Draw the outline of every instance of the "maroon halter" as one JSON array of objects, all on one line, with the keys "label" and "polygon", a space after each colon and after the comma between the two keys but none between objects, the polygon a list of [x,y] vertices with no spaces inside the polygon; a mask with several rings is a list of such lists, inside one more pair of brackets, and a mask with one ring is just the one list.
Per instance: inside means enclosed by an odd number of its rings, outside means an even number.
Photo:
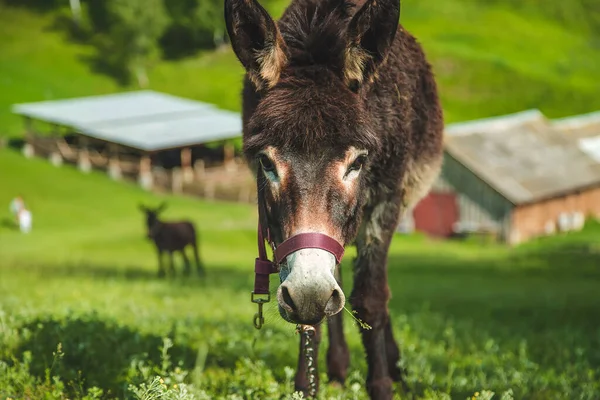
[{"label": "maroon halter", "polygon": [[261,225],[259,221],[258,228],[258,249],[259,257],[255,259],[255,278],[254,291],[252,292],[251,301],[258,304],[259,310],[254,319],[254,324],[257,329],[261,328],[264,322],[262,315],[262,305],[270,301],[269,282],[269,276],[279,272],[279,266],[288,255],[298,250],[306,248],[318,248],[329,252],[335,256],[336,264],[340,263],[344,254],[344,247],[334,239],[324,234],[318,233],[302,233],[291,237],[283,242],[277,248],[271,240],[269,231],[267,229],[267,239],[274,252],[274,261],[269,260],[266,251],[264,233]]}]

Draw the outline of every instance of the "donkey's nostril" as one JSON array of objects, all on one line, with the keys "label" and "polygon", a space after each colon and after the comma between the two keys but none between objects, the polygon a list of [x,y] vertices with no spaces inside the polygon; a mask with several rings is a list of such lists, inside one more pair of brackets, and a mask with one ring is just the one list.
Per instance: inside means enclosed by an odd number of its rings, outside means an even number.
[{"label": "donkey's nostril", "polygon": [[331,297],[328,301],[325,308],[325,314],[328,316],[334,315],[341,311],[344,305],[345,301],[345,297],[342,292],[337,289],[334,289]]},{"label": "donkey's nostril", "polygon": [[284,304],[285,308],[288,308],[288,311],[295,312],[297,311],[297,308],[295,304],[292,299],[288,289],[285,285],[281,287],[282,300]]}]

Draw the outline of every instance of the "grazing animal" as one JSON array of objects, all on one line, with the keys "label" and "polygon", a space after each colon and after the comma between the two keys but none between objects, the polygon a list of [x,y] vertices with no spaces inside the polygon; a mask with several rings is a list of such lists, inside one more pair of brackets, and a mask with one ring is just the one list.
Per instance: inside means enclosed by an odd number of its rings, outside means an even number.
[{"label": "grazing animal", "polygon": [[[233,50],[246,71],[242,96],[244,154],[256,177],[261,234],[276,248],[297,235],[334,238],[341,246],[355,244],[358,254],[354,262],[354,286],[349,300],[358,317],[372,328],[361,331],[368,367],[366,386],[371,399],[392,399],[394,380],[405,385],[399,364],[400,352],[394,337],[388,309],[390,293],[387,280],[387,260],[390,241],[402,215],[426,195],[440,171],[442,162],[443,116],[431,67],[416,39],[399,24],[400,0],[293,0],[277,23],[256,0],[225,0],[225,19]],[[344,382],[349,362],[349,354],[342,327],[342,309],[345,302],[337,256],[319,246],[304,246],[278,259],[280,280],[277,297],[280,314],[287,322],[317,326],[317,344],[320,339],[320,322],[327,318],[330,344],[327,354],[328,377],[331,381]],[[295,381],[296,389],[307,393],[308,384],[304,357],[300,357]]]},{"label": "grazing animal", "polygon": [[191,271],[190,261],[185,252],[185,248],[189,245],[193,248],[197,271],[199,275],[204,275],[205,272],[199,256],[196,230],[194,225],[191,221],[164,222],[159,220],[158,216],[166,207],[166,203],[163,203],[154,209],[147,207],[143,205],[139,205],[140,210],[146,214],[147,237],[154,242],[158,253],[159,265],[159,277],[165,276],[165,269],[163,263],[163,253],[168,253],[170,262],[170,271],[174,275],[174,263],[173,254],[176,250],[180,252],[185,263],[185,274],[189,275]]}]

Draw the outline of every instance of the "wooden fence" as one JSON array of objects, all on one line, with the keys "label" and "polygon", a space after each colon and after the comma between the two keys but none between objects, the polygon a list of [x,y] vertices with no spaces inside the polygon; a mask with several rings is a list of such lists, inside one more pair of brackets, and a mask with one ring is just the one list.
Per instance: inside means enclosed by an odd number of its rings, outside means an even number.
[{"label": "wooden fence", "polygon": [[157,166],[151,167],[148,172],[144,174],[145,164],[149,159],[144,156],[139,157],[121,154],[117,156],[106,151],[98,151],[91,147],[84,148],[69,144],[63,137],[27,136],[27,143],[23,149],[24,154],[28,157],[37,156],[47,158],[55,165],[60,165],[64,163],[76,165],[81,171],[88,172],[93,169],[107,172],[111,178],[136,181],[146,188],[161,192],[184,194],[205,198],[250,203],[256,202],[256,183],[250,171],[243,160],[234,158],[226,164],[216,165],[205,167],[202,161],[197,161],[193,168],[183,169],[178,167],[167,169]]}]

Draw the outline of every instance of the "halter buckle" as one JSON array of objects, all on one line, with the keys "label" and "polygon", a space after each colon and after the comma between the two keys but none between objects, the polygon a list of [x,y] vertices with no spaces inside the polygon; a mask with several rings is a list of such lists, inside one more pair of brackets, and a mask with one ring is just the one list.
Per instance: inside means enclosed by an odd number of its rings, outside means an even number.
[{"label": "halter buckle", "polygon": [[264,324],[263,309],[264,304],[270,301],[270,293],[263,294],[259,294],[252,292],[251,295],[251,302],[258,304],[258,312],[254,316],[253,322],[256,329],[261,329]]},{"label": "halter buckle", "polygon": [[263,294],[259,293],[255,293],[255,291],[251,292],[251,302],[259,304],[262,304],[266,303],[270,301],[270,293]]}]

